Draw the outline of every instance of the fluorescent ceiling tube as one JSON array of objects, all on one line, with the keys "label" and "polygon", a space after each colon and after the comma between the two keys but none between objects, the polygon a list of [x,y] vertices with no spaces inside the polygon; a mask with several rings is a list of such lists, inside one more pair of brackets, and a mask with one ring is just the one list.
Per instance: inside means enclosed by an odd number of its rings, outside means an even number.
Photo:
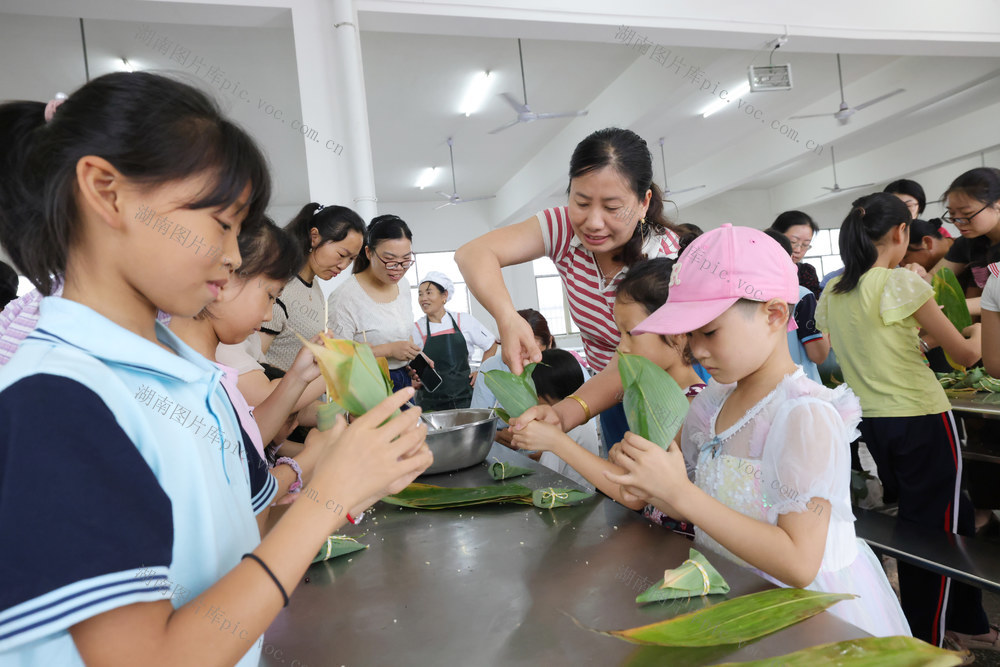
[{"label": "fluorescent ceiling tube", "polygon": [[423,189],[434,182],[438,171],[438,167],[432,167],[424,170],[421,174],[416,184],[419,189]]},{"label": "fluorescent ceiling tube", "polygon": [[747,81],[743,81],[732,90],[726,91],[726,95],[725,99],[719,99],[715,101],[707,107],[701,113],[702,117],[706,118],[726,107],[731,102],[750,92],[751,88]]},{"label": "fluorescent ceiling tube", "polygon": [[467,117],[478,110],[481,106],[492,83],[495,77],[491,72],[481,71],[474,76],[463,98],[459,111]]}]

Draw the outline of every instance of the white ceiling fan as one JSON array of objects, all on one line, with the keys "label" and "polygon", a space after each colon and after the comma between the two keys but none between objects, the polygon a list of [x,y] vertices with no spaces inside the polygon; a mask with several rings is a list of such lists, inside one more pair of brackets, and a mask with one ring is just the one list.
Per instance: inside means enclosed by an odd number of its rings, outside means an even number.
[{"label": "white ceiling fan", "polygon": [[664,145],[665,141],[665,137],[660,137],[658,141],[659,141],[661,156],[661,163],[663,168],[664,180],[664,186],[662,194],[663,198],[667,198],[673,194],[678,194],[699,189],[707,187],[705,184],[673,191],[669,188],[666,177]]},{"label": "white ceiling fan", "polygon": [[545,113],[533,112],[528,105],[527,100],[526,88],[521,40],[518,38],[518,44],[524,102],[523,104],[509,93],[502,93],[501,95],[517,114],[516,119],[489,132],[492,135],[521,123],[528,123],[538,120],[583,116],[587,114],[588,110],[582,110],[566,112],[549,112]]},{"label": "white ceiling fan", "polygon": [[830,191],[827,193],[819,196],[818,198],[826,197],[830,194],[834,194],[860,188],[869,187],[875,184],[873,183],[869,183],[841,188],[837,181],[836,167],[834,147],[830,145],[834,180],[834,184],[832,188],[827,186],[820,186],[824,189]]},{"label": "white ceiling fan", "polygon": [[833,116],[842,125],[846,125],[851,117],[857,112],[905,91],[905,89],[901,88],[872,99],[853,107],[849,106],[845,100],[844,89],[842,75],[840,54],[836,54],[837,62],[841,101],[838,111],[832,113],[791,116],[790,119],[802,119]]},{"label": "white ceiling fan", "polygon": [[457,192],[453,152],[453,140],[451,136],[447,140],[449,148],[453,186],[453,190],[451,194],[440,191],[436,193],[449,200],[434,208],[437,210],[447,206],[454,205],[495,198],[495,195],[466,198],[461,197]]}]

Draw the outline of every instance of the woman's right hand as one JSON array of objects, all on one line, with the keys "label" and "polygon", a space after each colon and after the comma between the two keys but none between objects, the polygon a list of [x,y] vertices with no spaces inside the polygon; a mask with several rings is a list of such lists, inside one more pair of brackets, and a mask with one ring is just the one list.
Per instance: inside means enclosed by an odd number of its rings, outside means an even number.
[{"label": "woman's right hand", "polygon": [[309,485],[315,493],[305,496],[330,508],[342,507],[346,513],[360,506],[366,506],[387,495],[399,492],[432,464],[433,456],[425,443],[427,428],[420,418],[421,408],[411,408],[381,424],[413,396],[413,388],[403,388],[348,425],[342,417],[338,417],[336,425],[324,434],[327,438],[326,445],[316,464],[313,477]]},{"label": "woman's right hand", "polygon": [[421,348],[415,344],[410,340],[404,340],[395,342],[390,344],[391,356],[396,359],[408,362],[413,359],[421,352]]},{"label": "woman's right hand", "polygon": [[541,361],[541,352],[529,323],[515,311],[498,323],[500,336],[502,360],[514,374],[520,374],[523,370],[525,361],[532,363]]}]

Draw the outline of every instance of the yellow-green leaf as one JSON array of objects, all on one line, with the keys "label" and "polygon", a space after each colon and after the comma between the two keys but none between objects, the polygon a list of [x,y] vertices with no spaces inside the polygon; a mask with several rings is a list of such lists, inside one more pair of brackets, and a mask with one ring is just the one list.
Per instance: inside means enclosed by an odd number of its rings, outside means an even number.
[{"label": "yellow-green leaf", "polygon": [[[391,385],[384,374],[381,364],[377,361],[368,345],[349,340],[331,339],[321,334],[322,346],[312,343],[299,336],[305,346],[313,353],[325,382],[329,399],[344,411],[354,416],[361,416],[391,394]],[[324,415],[323,425],[330,425],[337,411],[329,407]]]},{"label": "yellow-green leaf", "polygon": [[792,588],[777,588],[728,600],[704,609],[653,624],[619,631],[600,632],[634,643],[667,646],[712,646],[718,644],[736,644],[760,638],[818,614],[838,601],[852,599],[854,595],[828,593]]},{"label": "yellow-green leaf", "polygon": [[956,652],[939,648],[912,637],[895,636],[891,637],[873,637],[820,645],[775,658],[745,662],[724,664],[760,667],[813,667],[817,665],[849,665],[853,667],[941,667],[963,664],[968,656],[968,651]]},{"label": "yellow-green leaf", "polygon": [[618,364],[624,392],[623,405],[630,431],[664,448],[668,447],[683,423],[689,407],[689,403],[683,391],[669,374],[651,361],[641,356],[618,352]]}]

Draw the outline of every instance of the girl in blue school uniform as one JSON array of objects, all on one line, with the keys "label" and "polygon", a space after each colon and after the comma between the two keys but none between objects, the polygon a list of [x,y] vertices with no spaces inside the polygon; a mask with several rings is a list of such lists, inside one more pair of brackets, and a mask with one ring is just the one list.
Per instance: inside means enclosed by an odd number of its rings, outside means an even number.
[{"label": "girl in blue school uniform", "polygon": [[[0,373],[0,520],[5,537],[0,567],[0,663],[7,665],[257,665],[262,636],[326,537],[387,492],[401,489],[431,463],[417,409],[377,426],[413,394],[404,389],[347,427],[342,421],[325,435],[308,491],[262,540],[254,520],[254,509],[274,494],[256,482],[242,457],[254,448],[225,448],[241,427],[220,382],[221,371],[156,321],[157,310],[192,317],[213,301],[241,261],[236,240],[242,226],[258,225],[269,198],[269,178],[261,151],[203,92],[150,73],[115,73],[90,81],[59,106],[30,102],[0,104],[0,242],[19,268],[46,295],[53,289],[53,276],[64,276],[63,296],[43,298],[38,325]],[[224,611],[226,628],[208,616]]]}]

